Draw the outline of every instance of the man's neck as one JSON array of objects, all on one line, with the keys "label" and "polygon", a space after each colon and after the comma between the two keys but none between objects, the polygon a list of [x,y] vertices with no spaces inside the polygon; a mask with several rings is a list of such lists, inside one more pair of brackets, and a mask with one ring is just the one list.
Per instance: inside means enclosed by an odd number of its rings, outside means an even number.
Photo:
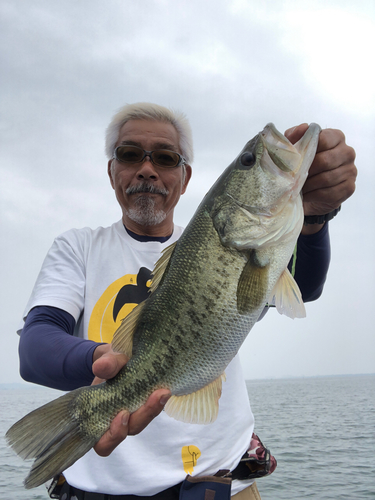
[{"label": "man's neck", "polygon": [[144,236],[160,238],[166,237],[170,237],[173,232],[174,226],[172,217],[167,217],[161,224],[146,226],[137,223],[127,217],[123,216],[122,220],[124,225],[127,230],[139,236]]},{"label": "man's neck", "polygon": [[167,241],[172,235],[173,234],[171,234],[167,236],[158,236],[140,235],[130,230],[124,225],[124,227],[128,234],[134,239],[141,242],[157,241],[161,243],[163,243]]}]

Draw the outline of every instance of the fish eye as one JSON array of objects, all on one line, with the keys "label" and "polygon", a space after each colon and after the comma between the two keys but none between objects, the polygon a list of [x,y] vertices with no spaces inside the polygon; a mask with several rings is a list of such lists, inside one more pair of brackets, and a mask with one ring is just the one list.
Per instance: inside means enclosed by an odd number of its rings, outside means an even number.
[{"label": "fish eye", "polygon": [[255,163],[256,159],[256,158],[254,154],[250,152],[246,152],[244,153],[243,153],[240,159],[242,165],[246,167],[250,167]]}]

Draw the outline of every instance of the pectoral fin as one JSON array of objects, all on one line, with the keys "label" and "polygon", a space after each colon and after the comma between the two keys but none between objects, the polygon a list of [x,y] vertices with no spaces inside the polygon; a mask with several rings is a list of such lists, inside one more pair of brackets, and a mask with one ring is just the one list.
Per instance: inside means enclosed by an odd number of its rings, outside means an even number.
[{"label": "pectoral fin", "polygon": [[267,293],[269,268],[268,263],[262,263],[258,261],[256,252],[253,252],[244,267],[239,280],[237,288],[237,309],[240,314],[249,314],[262,304]]},{"label": "pectoral fin", "polygon": [[145,300],[138,305],[126,316],[117,330],[115,331],[112,342],[112,347],[115,352],[119,352],[124,354],[130,358],[132,357],[133,343],[134,332],[136,328],[139,317],[144,306],[146,302]]},{"label": "pectoral fin", "polygon": [[222,388],[222,381],[225,380],[225,374],[221,374],[216,380],[199,390],[193,393],[187,395],[179,396],[173,395],[168,401],[165,407],[166,413],[177,420],[187,423],[208,424],[216,420],[218,414],[219,406],[218,402],[221,396]]},{"label": "pectoral fin", "polygon": [[269,303],[275,305],[279,313],[287,316],[293,319],[296,318],[302,318],[306,316],[306,313],[301,293],[297,284],[288,269],[285,270],[280,277],[273,290],[270,297]]}]

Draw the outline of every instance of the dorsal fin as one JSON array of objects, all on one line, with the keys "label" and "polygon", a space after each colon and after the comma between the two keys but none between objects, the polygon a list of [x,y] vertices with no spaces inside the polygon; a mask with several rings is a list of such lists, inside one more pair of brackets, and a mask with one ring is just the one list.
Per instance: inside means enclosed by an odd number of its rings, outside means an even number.
[{"label": "dorsal fin", "polygon": [[291,274],[288,269],[285,269],[275,286],[271,294],[269,303],[275,305],[279,313],[287,316],[293,319],[296,318],[302,318],[306,316],[306,313],[301,293],[299,289],[298,285]]},{"label": "dorsal fin", "polygon": [[154,269],[152,273],[152,280],[150,288],[150,292],[154,292],[158,286],[163,276],[170,259],[172,255],[177,242],[175,242],[169,246],[165,249],[163,251],[161,256],[156,263]]},{"label": "dorsal fin", "polygon": [[224,373],[215,380],[201,389],[193,393],[180,396],[173,395],[168,401],[165,407],[166,413],[177,420],[188,423],[208,424],[216,420],[218,414],[219,406],[218,402],[221,396],[222,388],[222,381],[226,379]]},{"label": "dorsal fin", "polygon": [[134,332],[137,325],[138,319],[146,302],[147,299],[138,305],[126,316],[117,330],[115,331],[112,342],[112,348],[115,352],[119,352],[124,354],[130,358],[132,357],[133,341]]}]

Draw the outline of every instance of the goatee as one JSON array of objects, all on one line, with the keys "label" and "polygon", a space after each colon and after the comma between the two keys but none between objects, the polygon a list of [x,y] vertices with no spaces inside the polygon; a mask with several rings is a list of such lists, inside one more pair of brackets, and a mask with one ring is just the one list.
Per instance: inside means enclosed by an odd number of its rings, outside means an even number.
[{"label": "goatee", "polygon": [[169,193],[166,189],[157,188],[152,184],[145,182],[138,185],[130,187],[126,191],[127,194],[139,194],[135,201],[135,207],[127,210],[126,213],[129,218],[134,222],[140,225],[147,226],[152,226],[157,225],[164,221],[166,217],[166,214],[164,210],[156,209],[155,199],[147,195],[142,197],[142,193],[153,193],[165,196]]}]

